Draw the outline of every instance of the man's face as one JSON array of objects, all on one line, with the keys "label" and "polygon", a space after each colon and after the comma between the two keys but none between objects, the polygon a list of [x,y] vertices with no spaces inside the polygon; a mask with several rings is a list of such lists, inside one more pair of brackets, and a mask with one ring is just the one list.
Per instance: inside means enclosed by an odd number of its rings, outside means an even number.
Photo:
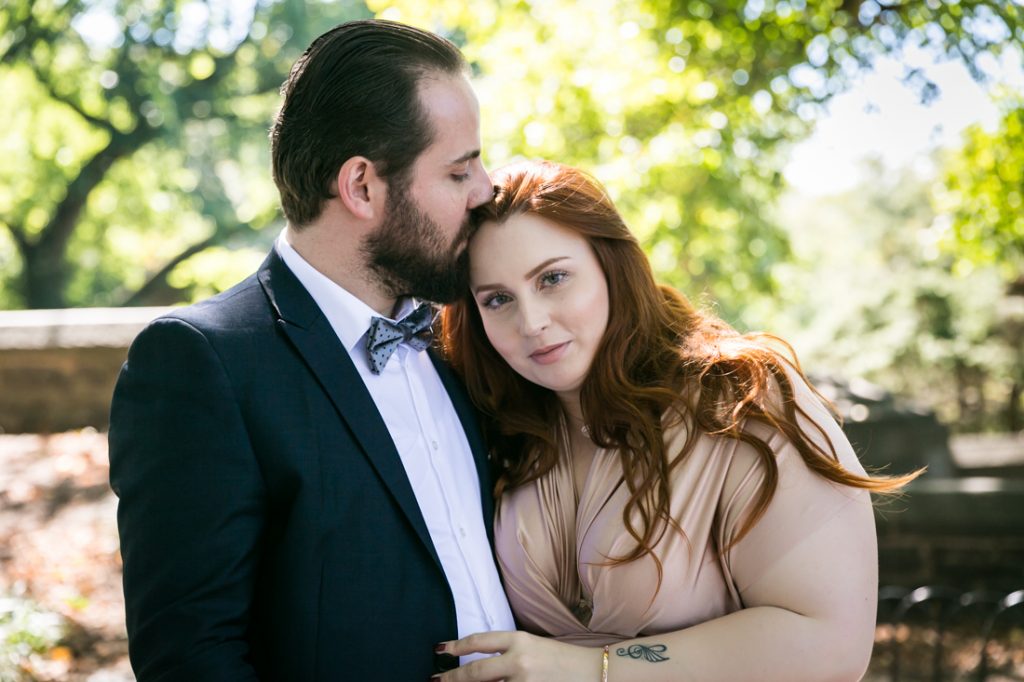
[{"label": "man's face", "polygon": [[396,178],[389,182],[385,216],[377,230],[363,244],[370,266],[393,296],[409,295],[439,303],[455,301],[468,285],[463,255],[471,232],[470,210],[492,199],[493,187],[480,159],[479,108],[469,83],[464,77],[438,74],[424,77],[419,84],[419,99],[434,134],[433,143],[416,159],[405,178]]}]

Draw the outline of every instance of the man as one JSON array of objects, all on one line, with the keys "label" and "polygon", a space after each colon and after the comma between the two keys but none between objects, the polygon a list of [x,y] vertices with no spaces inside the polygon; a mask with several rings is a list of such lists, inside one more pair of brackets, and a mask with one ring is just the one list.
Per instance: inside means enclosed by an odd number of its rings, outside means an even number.
[{"label": "man", "polygon": [[491,198],[492,187],[480,160],[478,108],[458,49],[437,36],[395,23],[369,21],[344,24],[319,37],[296,64],[282,90],[284,101],[271,132],[273,169],[288,224],[258,273],[223,294],[155,321],[134,342],[114,393],[110,434],[111,482],[120,499],[118,512],[131,660],[139,680],[423,680],[457,662],[435,654],[433,644],[475,631],[514,628],[489,545],[493,507],[485,454],[472,406],[452,372],[422,348],[432,315],[409,296],[441,302],[454,298],[464,284],[459,260],[467,242],[470,210]]}]

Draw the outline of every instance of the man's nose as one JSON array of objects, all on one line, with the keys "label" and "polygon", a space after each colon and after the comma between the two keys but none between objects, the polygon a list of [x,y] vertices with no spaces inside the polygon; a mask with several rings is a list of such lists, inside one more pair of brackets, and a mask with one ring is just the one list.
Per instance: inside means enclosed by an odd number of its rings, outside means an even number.
[{"label": "man's nose", "polygon": [[469,208],[475,208],[490,201],[493,198],[495,190],[488,173],[481,160],[477,158],[473,162],[477,167],[472,174],[474,185],[469,195]]}]

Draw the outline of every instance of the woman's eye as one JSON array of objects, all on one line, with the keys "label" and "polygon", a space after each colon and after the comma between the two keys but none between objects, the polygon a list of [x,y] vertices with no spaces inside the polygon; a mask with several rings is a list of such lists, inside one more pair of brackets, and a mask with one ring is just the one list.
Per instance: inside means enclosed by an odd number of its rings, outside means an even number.
[{"label": "woman's eye", "polygon": [[568,277],[568,273],[564,271],[552,271],[542,274],[539,280],[541,287],[550,287],[559,285]]},{"label": "woman's eye", "polygon": [[509,301],[510,297],[502,293],[496,293],[486,297],[482,303],[482,307],[490,310],[494,310],[499,308]]},{"label": "woman's eye", "polygon": [[452,173],[451,176],[453,180],[460,183],[465,181],[469,179],[470,175],[468,169],[463,173]]}]

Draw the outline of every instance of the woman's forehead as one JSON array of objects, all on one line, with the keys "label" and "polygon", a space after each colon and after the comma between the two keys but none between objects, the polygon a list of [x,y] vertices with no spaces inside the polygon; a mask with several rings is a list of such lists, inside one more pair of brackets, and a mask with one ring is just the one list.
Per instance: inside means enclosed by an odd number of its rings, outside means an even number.
[{"label": "woman's forehead", "polygon": [[485,280],[489,282],[496,276],[515,278],[531,275],[538,265],[554,259],[577,260],[592,252],[587,239],[569,227],[532,213],[522,213],[501,222],[487,221],[480,225],[469,246],[470,278],[475,287]]}]

